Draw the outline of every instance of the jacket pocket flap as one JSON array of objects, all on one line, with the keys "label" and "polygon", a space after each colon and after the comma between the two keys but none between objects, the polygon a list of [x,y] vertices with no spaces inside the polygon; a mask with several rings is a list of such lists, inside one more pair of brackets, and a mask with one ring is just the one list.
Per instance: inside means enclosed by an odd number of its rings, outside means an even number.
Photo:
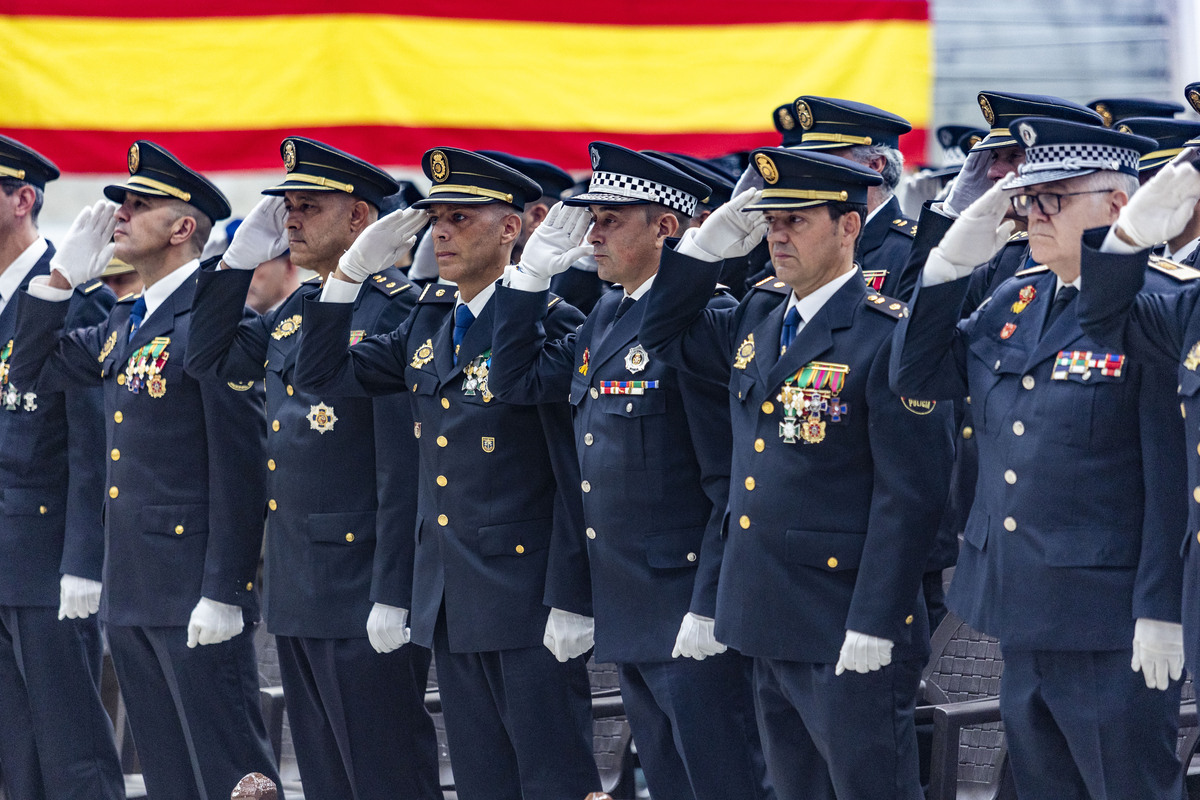
[{"label": "jacket pocket flap", "polygon": [[362,541],[374,540],[376,536],[375,527],[376,516],[374,511],[356,512],[313,513],[308,515],[307,526],[310,541],[334,544],[349,545]]},{"label": "jacket pocket flap", "polygon": [[650,567],[662,569],[694,567],[696,565],[705,528],[687,528],[646,534],[643,538],[645,544],[647,561]]},{"label": "jacket pocket flap", "polygon": [[176,537],[183,537],[206,533],[209,529],[208,506],[204,504],[189,504],[185,505],[159,506],[147,506],[142,509],[141,517],[144,532]]},{"label": "jacket pocket flap", "polygon": [[529,553],[546,549],[549,545],[554,520],[546,518],[484,527],[479,529],[478,548],[479,553],[484,556],[511,556],[518,557]]},{"label": "jacket pocket flap", "polygon": [[600,395],[596,400],[600,409],[605,413],[630,418],[642,417],[648,415],[666,413],[666,395],[661,389],[645,389],[645,394],[639,395]]},{"label": "jacket pocket flap", "polygon": [[54,493],[50,490],[42,488],[11,488],[3,490],[3,502],[4,512],[9,516],[24,516],[29,515],[38,516],[61,511],[50,499]]},{"label": "jacket pocket flap", "polygon": [[789,563],[795,563],[818,568],[828,571],[841,571],[857,569],[860,563],[865,541],[865,534],[841,532],[789,530],[786,533],[786,558]]},{"label": "jacket pocket flap", "polygon": [[1045,541],[1046,564],[1051,567],[1133,568],[1137,566],[1140,554],[1140,538],[1124,531],[1088,529],[1057,529]]}]

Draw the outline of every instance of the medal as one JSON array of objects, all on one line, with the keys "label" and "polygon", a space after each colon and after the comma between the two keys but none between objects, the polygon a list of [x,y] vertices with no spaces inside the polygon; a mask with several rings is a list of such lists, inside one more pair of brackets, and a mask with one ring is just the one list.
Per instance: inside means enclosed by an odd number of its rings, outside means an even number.
[{"label": "medal", "polygon": [[1018,296],[1018,300],[1012,304],[1011,311],[1016,314],[1020,313],[1037,297],[1036,289],[1031,285],[1027,285],[1020,290]]},{"label": "medal", "polygon": [[1016,324],[1011,322],[1005,324],[1000,333],[1000,338],[1005,340],[1011,337],[1011,335],[1016,331]]},{"label": "medal", "polygon": [[645,370],[649,360],[648,354],[640,343],[629,350],[626,355],[624,361],[625,366],[628,371],[635,374]]},{"label": "medal", "polygon": [[316,405],[310,406],[310,411],[307,417],[310,423],[310,428],[317,431],[322,434],[328,431],[332,431],[337,420],[333,407],[326,406],[323,402]]},{"label": "medal", "polygon": [[365,330],[352,330],[350,333],[349,342],[349,346],[353,346],[362,341],[365,336]]},{"label": "medal", "polygon": [[849,365],[820,362],[810,362],[786,380],[776,399],[781,403],[784,417],[779,426],[779,435],[784,443],[793,444],[799,439],[807,444],[816,444],[824,441],[826,434],[826,417],[833,422],[840,422],[849,408],[839,397],[849,371]]},{"label": "medal", "polygon": [[488,387],[488,376],[490,368],[491,351],[490,349],[471,361],[464,369],[464,379],[462,387],[465,396],[474,396],[478,393],[482,394],[484,402],[490,402],[493,396]]}]

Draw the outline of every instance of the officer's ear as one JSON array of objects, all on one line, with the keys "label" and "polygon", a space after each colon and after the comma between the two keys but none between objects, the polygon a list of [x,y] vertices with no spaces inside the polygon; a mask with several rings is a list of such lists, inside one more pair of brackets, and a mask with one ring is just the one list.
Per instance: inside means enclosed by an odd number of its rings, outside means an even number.
[{"label": "officer's ear", "polygon": [[668,209],[662,209],[655,217],[652,221],[656,229],[656,237],[659,245],[661,246],[667,238],[675,237],[680,227],[679,221],[675,214]]},{"label": "officer's ear", "polygon": [[[522,229],[522,219],[521,214],[517,213],[514,207],[508,206],[498,224],[502,243],[506,245],[514,243],[518,237]],[[505,207],[495,204],[499,207]]]},{"label": "officer's ear", "polygon": [[544,202],[539,202],[525,209],[523,225],[527,228],[527,233],[532,234],[548,215],[549,208]]},{"label": "officer's ear", "polygon": [[[170,237],[169,241],[171,245],[176,246],[181,245],[193,237],[197,230],[197,221],[195,217],[189,214],[178,217],[172,224]],[[204,243],[202,241],[199,246],[202,248]]]},{"label": "officer's ear", "polygon": [[350,226],[353,233],[357,235],[364,229],[377,219],[378,213],[372,205],[363,200],[356,200],[350,210]]},{"label": "officer's ear", "polygon": [[857,211],[850,211],[841,215],[838,219],[840,227],[840,232],[843,237],[848,239],[852,246],[857,240],[862,228],[862,218]]}]

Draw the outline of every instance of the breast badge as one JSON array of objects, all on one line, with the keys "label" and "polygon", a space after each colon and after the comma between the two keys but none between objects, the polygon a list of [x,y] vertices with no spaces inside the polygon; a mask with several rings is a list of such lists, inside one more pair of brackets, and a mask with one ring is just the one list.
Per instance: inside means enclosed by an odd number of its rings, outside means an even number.
[{"label": "breast badge", "polygon": [[493,437],[485,436],[481,438],[481,444],[482,450],[486,453],[492,453],[495,448],[495,438]]},{"label": "breast badge", "polygon": [[310,428],[317,431],[322,434],[328,431],[332,431],[338,418],[336,416],[332,407],[325,405],[323,402],[316,405],[310,406],[310,411],[307,417],[310,423]]},{"label": "breast badge", "polygon": [[579,374],[586,376],[589,368],[590,354],[589,348],[585,347],[582,357],[582,362],[578,370]]},{"label": "breast badge", "polygon": [[625,356],[624,362],[626,369],[630,372],[635,374],[644,370],[648,364],[649,358],[647,352],[640,343],[630,349]]},{"label": "breast badge", "polygon": [[303,319],[302,315],[293,315],[291,317],[281,320],[271,334],[272,338],[279,340],[290,336],[299,330]]},{"label": "breast badge", "polygon": [[1011,337],[1017,328],[1016,324],[1011,322],[1004,325],[999,334],[1000,338],[1005,340]]},{"label": "breast badge", "polygon": [[411,362],[411,366],[418,369],[433,360],[433,347],[431,339],[427,339],[426,342],[419,346],[413,355]]},{"label": "breast badge", "polygon": [[111,353],[118,339],[118,333],[114,330],[104,344],[98,357],[98,362],[103,362]]},{"label": "breast badge", "polygon": [[1188,370],[1195,371],[1200,365],[1200,341],[1198,341],[1190,349],[1183,363]]},{"label": "breast badge", "polygon": [[755,355],[755,347],[753,334],[751,332],[741,344],[736,352],[733,365],[735,368],[745,370]]}]

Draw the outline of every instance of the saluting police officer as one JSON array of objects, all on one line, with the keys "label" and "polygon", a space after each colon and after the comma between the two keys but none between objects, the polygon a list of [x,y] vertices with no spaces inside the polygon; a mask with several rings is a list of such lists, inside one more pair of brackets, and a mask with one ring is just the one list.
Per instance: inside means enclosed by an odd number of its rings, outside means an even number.
[{"label": "saluting police officer", "polygon": [[[0,701],[5,719],[0,728],[0,758],[6,795],[15,798],[124,798],[124,785],[110,724],[99,697],[102,648],[97,612],[102,588],[103,532],[100,511],[103,487],[103,394],[97,389],[73,388],[67,391],[41,394],[30,414],[0,414],[0,491],[3,497],[0,532]],[[35,277],[48,274],[57,251],[37,230],[46,184],[60,177],[57,167],[41,154],[12,139],[0,136],[0,389],[8,385],[8,366],[16,341],[17,295]],[[80,284],[69,300],[68,325],[93,325],[107,317],[115,298],[97,279]]]},{"label": "saluting police officer", "polygon": [[[893,388],[907,395],[932,400],[971,395],[979,456],[979,476],[948,603],[968,624],[999,639],[1005,658],[1000,703],[1017,790],[1022,798],[1177,798],[1182,779],[1175,753],[1182,646],[1179,622],[1181,567],[1177,552],[1184,521],[1181,434],[1171,406],[1170,377],[1147,360],[1125,353],[1118,337],[1095,337],[1080,329],[1077,300],[1081,262],[1146,270],[1146,253],[1113,257],[1080,247],[1080,235],[1089,228],[1110,225],[1137,187],[1137,158],[1155,148],[1152,140],[1097,126],[1041,117],[1014,119],[1010,129],[1025,151],[1018,177],[1002,180],[964,211],[928,259],[912,312],[897,330],[892,369]],[[1027,218],[1033,257],[1043,266],[1021,271],[997,288],[989,301],[960,323],[960,307],[973,269],[1002,246],[1012,226],[1002,221],[1009,207]]]},{"label": "saluting police officer", "polygon": [[[242,223],[222,258],[202,265],[195,297],[186,366],[197,378],[218,384],[266,380],[268,500],[264,577],[264,617],[277,640],[284,695],[304,791],[315,797],[394,798],[440,798],[436,735],[423,701],[431,656],[425,648],[405,647],[412,581],[417,470],[411,411],[404,397],[362,398],[308,393],[294,386],[304,298],[317,294],[342,255],[378,214],[380,202],[400,188],[386,172],[345,152],[308,138],[285,138],[280,148],[286,173]],[[350,338],[389,332],[405,321],[417,294],[400,271],[390,265],[373,275],[353,305]],[[318,275],[267,315],[243,318],[243,308],[256,268],[289,247],[293,263]]]},{"label": "saluting police officer", "polygon": [[[11,363],[7,395],[34,409],[43,394],[72,386],[104,386],[107,439],[104,588],[100,609],[150,796],[223,800],[242,775],[257,770],[277,781],[277,770],[261,715],[253,630],[259,610],[254,582],[261,542],[265,487],[263,399],[254,385],[200,384],[183,371],[199,257],[213,223],[230,214],[225,196],[209,181],[154,143],[138,140],[128,151],[129,180],[104,190],[120,207],[102,201],[80,213],[47,277],[34,278],[20,302],[16,338],[22,342]],[[135,267],[147,287],[141,297],[120,300],[106,321],[87,327],[65,329],[71,292],[101,274],[111,253]],[[104,251],[111,237],[116,250]]]},{"label": "saluting police officer", "polygon": [[[617,663],[622,696],[650,793],[656,798],[749,798],[769,796],[762,783],[762,756],[753,717],[750,660],[714,640],[712,631],[722,544],[720,531],[728,494],[730,440],[726,389],[721,383],[683,375],[648,353],[637,337],[647,293],[651,291],[664,246],[710,191],[708,186],[664,162],[610,143],[592,142],[589,148],[594,170],[589,190],[557,205],[530,240],[517,270],[496,291],[496,331],[489,383],[499,399],[517,403],[570,402],[575,411],[575,441],[581,473],[595,622],[596,659]],[[621,285],[603,297],[578,331],[551,341],[543,328],[551,279],[584,254],[595,255],[601,278]],[[732,308],[733,299],[721,290],[711,298],[708,308]]]},{"label": "saluting police officer", "polygon": [[[920,578],[945,497],[951,457],[948,409],[895,396],[886,385],[891,332],[905,305],[869,289],[853,260],[869,190],[883,180],[876,171],[834,155],[766,148],[751,154],[765,189],[744,192],[683,237],[676,251],[706,263],[664,258],[644,312],[640,338],[649,353],[691,374],[727,383],[734,436],[724,555],[717,591],[715,639],[754,657],[757,712],[770,779],[780,798],[921,798],[913,712],[920,674],[929,649]],[[736,309],[706,309],[722,257],[739,257],[766,235],[778,275],[757,285]]]},{"label": "saluting police officer", "polygon": [[[592,752],[590,693],[583,654],[592,647],[590,632],[579,623],[592,615],[579,485],[567,403],[520,407],[497,400],[489,387],[495,283],[504,272],[521,227],[521,209],[542,196],[542,187],[517,171],[470,151],[439,147],[423,155],[423,171],[433,182],[429,197],[397,215],[383,218],[356,240],[326,284],[320,299],[306,298],[296,383],[302,390],[337,396],[409,392],[420,459],[411,624],[412,641],[434,651],[456,791],[465,800],[499,797],[554,800],[587,794],[600,784]],[[396,331],[351,343],[352,302],[372,275],[410,245],[411,234],[425,222],[426,208],[441,278],[458,285],[429,284],[406,322]],[[559,339],[583,322],[578,311],[552,297],[546,323],[549,335]],[[560,663],[542,643],[546,640],[568,661]]]}]

